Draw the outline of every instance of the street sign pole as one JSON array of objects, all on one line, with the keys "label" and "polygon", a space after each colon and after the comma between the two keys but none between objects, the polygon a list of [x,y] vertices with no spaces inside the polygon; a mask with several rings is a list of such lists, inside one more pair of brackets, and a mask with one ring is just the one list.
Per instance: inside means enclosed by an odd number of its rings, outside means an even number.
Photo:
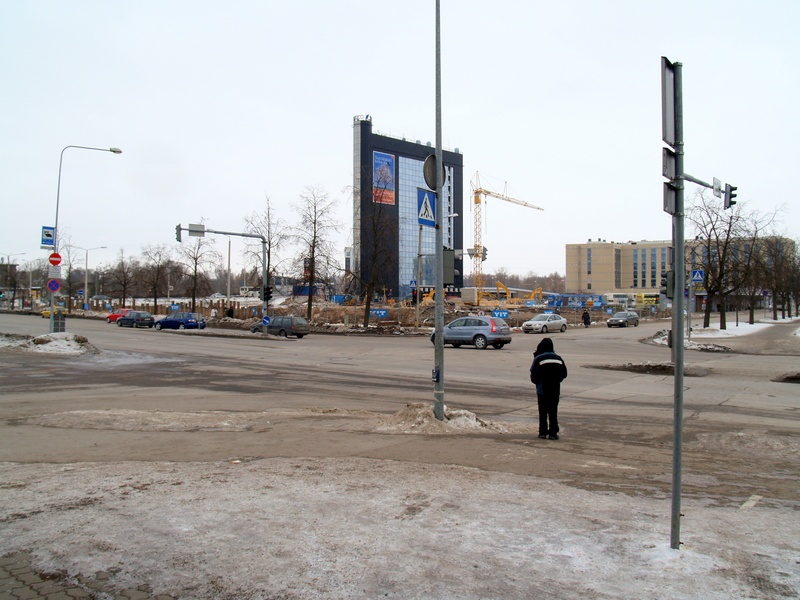
[{"label": "street sign pole", "polygon": [[685,187],[682,96],[682,63],[671,63],[666,57],[662,57],[662,126],[663,140],[675,149],[675,177],[669,184],[674,191],[674,206],[672,212],[673,248],[671,266],[674,273],[674,290],[672,324],[672,353],[674,373],[674,424],[671,529],[671,548],[680,550],[680,533],[683,427],[684,345],[684,293],[686,276],[685,269],[684,191]]}]

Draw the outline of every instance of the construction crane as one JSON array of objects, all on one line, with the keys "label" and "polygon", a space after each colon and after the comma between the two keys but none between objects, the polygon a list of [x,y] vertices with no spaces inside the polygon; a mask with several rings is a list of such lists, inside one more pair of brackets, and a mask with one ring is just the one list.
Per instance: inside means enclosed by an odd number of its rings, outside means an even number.
[{"label": "construction crane", "polygon": [[482,187],[480,181],[479,174],[477,171],[471,183],[473,192],[474,204],[474,244],[472,252],[468,252],[473,260],[473,272],[474,284],[476,288],[476,301],[479,306],[484,284],[484,280],[482,270],[482,263],[485,259],[486,250],[483,245],[482,238],[482,196],[492,197],[519,205],[537,210],[545,210],[538,206],[510,197],[505,193],[500,193],[489,190]]}]

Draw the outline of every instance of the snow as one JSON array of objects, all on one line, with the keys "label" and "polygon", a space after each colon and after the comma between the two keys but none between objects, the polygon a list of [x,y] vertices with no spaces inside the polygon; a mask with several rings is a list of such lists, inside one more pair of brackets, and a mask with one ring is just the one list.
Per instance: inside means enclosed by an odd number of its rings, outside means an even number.
[{"label": "snow", "polygon": [[[147,584],[154,594],[172,594],[180,598],[284,598],[288,600],[372,598],[622,598],[683,599],[777,598],[800,597],[800,504],[752,496],[738,506],[724,505],[705,497],[683,498],[682,550],[669,548],[670,498],[659,494],[586,491],[547,479],[462,467],[358,458],[254,458],[234,455],[225,461],[50,464],[0,464],[0,554],[30,548],[38,571],[65,571],[72,576],[111,573],[109,583],[118,589]],[[26,417],[27,424],[64,429],[92,428],[131,431],[250,431],[253,423],[269,424],[267,413],[187,412],[116,410],[76,410]],[[492,423],[464,410],[448,410],[446,423],[435,421],[428,404],[411,404],[391,417],[363,415],[377,433],[443,435],[477,431],[512,433],[524,424]],[[0,334],[0,348],[79,355],[95,352],[89,343],[75,334],[49,334],[33,339]],[[697,442],[728,446],[730,451],[765,452],[800,458],[797,444],[765,448],[763,442],[733,434]],[[692,338],[715,338],[749,334],[768,323],[715,330],[694,329]],[[305,409],[340,416],[339,409]],[[542,459],[533,447],[527,460]],[[107,360],[128,360],[121,352]]]}]

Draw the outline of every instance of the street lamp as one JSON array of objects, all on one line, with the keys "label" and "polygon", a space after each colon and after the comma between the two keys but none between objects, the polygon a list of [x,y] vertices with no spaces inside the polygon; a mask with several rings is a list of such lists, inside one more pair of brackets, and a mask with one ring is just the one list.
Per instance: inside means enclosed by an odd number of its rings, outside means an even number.
[{"label": "street lamp", "polygon": [[[58,252],[58,221],[60,198],[60,186],[64,152],[70,148],[109,152],[116,154],[121,154],[122,150],[116,147],[106,148],[100,148],[72,145],[68,145],[62,149],[60,156],[58,178],[57,196],[56,205],[53,247],[54,252]],[[50,333],[55,333],[55,321],[54,317],[55,309],[55,293],[51,291],[50,296],[50,325],[49,329]]]},{"label": "street lamp", "polygon": [[[72,246],[77,249],[81,249],[85,250],[85,270],[84,293],[84,306],[88,308],[88,254],[90,250],[101,249],[107,248],[107,246],[103,246],[90,248],[84,248],[76,246]],[[83,309],[86,310],[86,308]]]}]

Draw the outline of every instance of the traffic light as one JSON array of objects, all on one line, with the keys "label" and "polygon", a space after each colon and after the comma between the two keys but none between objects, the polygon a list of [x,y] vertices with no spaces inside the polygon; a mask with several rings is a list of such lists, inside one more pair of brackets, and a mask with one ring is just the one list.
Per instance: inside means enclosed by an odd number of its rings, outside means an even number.
[{"label": "traffic light", "polygon": [[416,288],[412,288],[412,299],[413,303],[416,303],[417,301],[418,296],[417,295],[417,290]]},{"label": "traffic light", "polygon": [[268,302],[272,297],[273,286],[264,286],[263,289],[263,299]]},{"label": "traffic light", "polygon": [[736,202],[734,199],[737,195],[735,192],[738,188],[729,184],[726,184],[724,194],[724,209],[727,209],[736,204]]},{"label": "traffic light", "polygon": [[181,235],[181,227],[179,223],[175,228],[176,232],[176,239],[179,244],[182,240]]},{"label": "traffic light", "polygon": [[481,258],[482,262],[487,260],[487,248],[483,246],[482,251]]},{"label": "traffic light", "polygon": [[662,272],[661,277],[661,289],[658,291],[663,295],[664,295],[669,299],[674,299],[674,271],[668,271]]}]

